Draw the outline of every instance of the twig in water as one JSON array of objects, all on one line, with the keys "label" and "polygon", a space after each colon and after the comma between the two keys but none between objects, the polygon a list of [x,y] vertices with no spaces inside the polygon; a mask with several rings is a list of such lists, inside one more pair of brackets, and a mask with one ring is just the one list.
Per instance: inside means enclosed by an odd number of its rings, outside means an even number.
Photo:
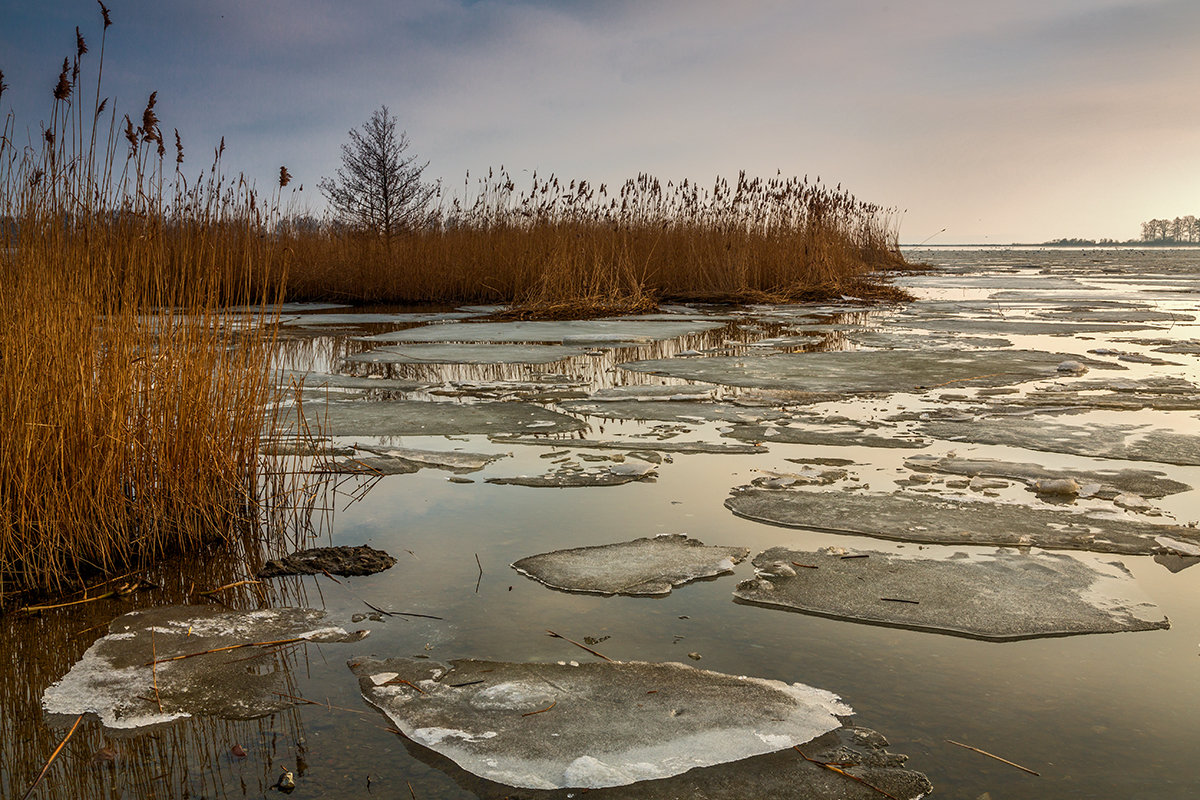
[{"label": "twig in water", "polygon": [[795,561],[790,562],[795,566],[804,568],[813,569],[817,569],[820,568],[816,565],[805,564]]},{"label": "twig in water", "polygon": [[420,693],[425,694],[424,690],[415,684],[405,679],[398,678],[394,678],[381,685],[394,685],[401,684],[406,685],[414,689]]},{"label": "twig in water", "polygon": [[406,782],[411,796],[412,800],[416,800],[416,796],[411,785],[411,782]]},{"label": "twig in water", "polygon": [[453,688],[459,688],[479,684],[486,682],[484,679],[479,679],[460,683],[450,684],[448,685]]},{"label": "twig in water", "polygon": [[262,581],[256,580],[242,580],[228,584],[209,590],[197,593],[202,596],[210,596],[226,589],[233,588],[244,585],[258,585],[262,583]]},{"label": "twig in water", "polygon": [[142,586],[141,582],[121,584],[110,592],[92,597],[64,603],[23,607],[18,611],[30,613],[69,607],[105,599],[120,598],[125,597]]},{"label": "twig in water", "polygon": [[919,604],[920,601],[908,599],[883,597],[879,599],[882,601],[911,604]]},{"label": "twig in water", "polygon": [[810,758],[800,750],[799,745],[794,745],[793,749],[798,753],[807,761],[840,774],[857,782],[893,800],[899,800],[898,798],[884,790],[848,772],[833,764],[823,762]]},{"label": "twig in water", "polygon": [[839,557],[843,560],[853,559],[868,558],[870,554],[849,554]]},{"label": "twig in water", "polygon": [[475,553],[475,560],[476,560],[479,572],[475,589],[475,593],[478,594],[481,582],[483,576],[483,572],[478,553]]},{"label": "twig in water", "polygon": [[378,716],[375,713],[333,705],[328,702],[322,703],[305,698],[281,692],[274,691],[273,694],[302,703],[309,705],[315,705],[327,708],[331,710],[340,710],[374,718]]},{"label": "twig in water", "polygon": [[547,634],[552,637],[562,639],[598,657],[610,662],[613,662],[614,660],[585,645],[570,639],[547,629]]},{"label": "twig in water", "polygon": [[32,794],[44,777],[53,762],[65,746],[82,720],[83,714],[80,714],[68,732],[50,756],[37,777],[22,797],[21,800],[27,800]]},{"label": "twig in water", "polygon": [[155,664],[186,659],[202,655],[232,650],[247,647],[280,645],[308,641],[305,637],[296,637],[283,640],[243,643],[201,651],[159,659],[156,658],[142,666],[151,666]]},{"label": "twig in water", "polygon": [[550,710],[556,706],[557,702],[555,699],[549,706],[538,710],[524,713],[520,716],[527,717],[533,715],[544,713]]},{"label": "twig in water", "polygon": [[948,743],[973,751],[1014,767],[1027,773],[1040,777],[1040,773],[988,752],[969,745],[952,740],[946,739]]}]

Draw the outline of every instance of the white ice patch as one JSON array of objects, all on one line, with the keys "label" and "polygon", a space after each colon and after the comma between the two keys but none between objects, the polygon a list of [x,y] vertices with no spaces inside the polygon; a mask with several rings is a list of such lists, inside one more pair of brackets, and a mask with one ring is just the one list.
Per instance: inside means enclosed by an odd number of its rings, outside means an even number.
[{"label": "white ice patch", "polygon": [[147,703],[136,698],[154,684],[151,666],[138,666],[114,669],[109,661],[96,654],[94,644],[67,675],[46,689],[42,699],[42,706],[46,713],[72,715],[90,712],[96,714],[105,726],[112,728],[133,728],[170,721],[191,715],[183,712],[167,713],[150,710]]},{"label": "white ice patch", "polygon": [[371,676],[370,679],[376,686],[380,686],[399,676],[397,672],[384,672]]},{"label": "white ice patch", "polygon": [[473,734],[466,731],[436,727],[427,727],[414,730],[411,735],[412,739],[428,747],[433,747],[448,739],[458,739],[468,742],[477,742],[496,737],[497,733],[493,731],[489,731],[479,734]]},{"label": "white ice patch", "polygon": [[1194,556],[1200,556],[1200,545],[1182,542],[1167,536],[1156,536],[1155,541],[1162,546],[1179,552],[1185,555]]},{"label": "white ice patch", "polygon": [[553,700],[553,696],[541,688],[518,682],[504,682],[486,688],[478,692],[470,701],[473,707],[482,710],[508,709],[523,710],[530,708],[542,707]]}]

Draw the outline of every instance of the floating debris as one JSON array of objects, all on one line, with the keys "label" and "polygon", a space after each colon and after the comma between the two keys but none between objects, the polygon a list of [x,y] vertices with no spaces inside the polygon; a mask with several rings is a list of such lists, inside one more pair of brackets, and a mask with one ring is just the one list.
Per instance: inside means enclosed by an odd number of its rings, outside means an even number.
[{"label": "floating debris", "polygon": [[362,576],[374,574],[388,569],[396,563],[396,559],[385,552],[365,545],[314,548],[298,551],[279,559],[268,560],[258,573],[259,578],[271,578],[292,575],[302,575],[327,574],[343,576]]}]

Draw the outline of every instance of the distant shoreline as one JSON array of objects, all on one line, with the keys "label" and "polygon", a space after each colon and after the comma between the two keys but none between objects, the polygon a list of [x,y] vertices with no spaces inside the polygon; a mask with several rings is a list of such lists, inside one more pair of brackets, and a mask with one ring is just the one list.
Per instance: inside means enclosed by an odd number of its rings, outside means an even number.
[{"label": "distant shoreline", "polygon": [[1191,250],[1200,249],[1200,243],[1150,242],[1112,242],[1108,243],[976,243],[930,244],[901,243],[899,247],[903,249],[942,249],[985,248],[1060,249],[1088,250],[1093,249],[1172,249]]}]

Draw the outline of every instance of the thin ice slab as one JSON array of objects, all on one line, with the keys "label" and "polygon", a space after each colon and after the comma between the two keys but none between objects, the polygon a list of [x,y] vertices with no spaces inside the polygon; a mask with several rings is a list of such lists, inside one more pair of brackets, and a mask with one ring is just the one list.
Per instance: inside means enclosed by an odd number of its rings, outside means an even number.
[{"label": "thin ice slab", "polygon": [[414,364],[547,364],[586,354],[587,348],[556,345],[518,344],[491,344],[487,343],[459,344],[426,343],[420,344],[385,346],[345,357],[345,361],[355,363]]},{"label": "thin ice slab", "polygon": [[783,410],[758,407],[747,407],[731,403],[678,400],[658,400],[594,401],[590,399],[563,403],[561,407],[573,413],[612,419],[645,420],[698,423],[716,421],[755,423],[765,419],[776,419],[787,415]]},{"label": "thin ice slab", "polygon": [[735,565],[747,557],[749,549],[740,547],[708,546],[683,534],[666,534],[607,545],[560,550],[521,559],[511,565],[514,569],[551,587],[568,591],[614,595],[666,595],[675,587],[698,579],[730,573]]},{"label": "thin ice slab", "polygon": [[527,321],[475,323],[454,323],[431,325],[368,337],[370,341],[389,342],[461,342],[502,343],[506,342],[551,343],[574,345],[617,343],[639,343],[670,339],[723,327],[723,322],[692,319],[676,321],[621,319],[613,320]]},{"label": "thin ice slab", "polygon": [[1189,466],[1200,466],[1200,436],[1153,428],[1146,425],[1076,424],[1054,420],[1004,416],[980,418],[969,424],[933,420],[921,426],[920,432],[935,439],[1013,446],[1033,450],[1093,457],[1131,460]]},{"label": "thin ice slab", "polygon": [[[699,359],[658,359],[621,364],[622,368],[639,372],[738,387],[789,390],[816,393],[870,394],[877,393],[914,392],[951,384],[958,388],[1003,386],[1056,376],[1058,364],[1073,357],[1066,354],[1014,349],[955,351],[895,350],[889,351],[837,351],[716,357]],[[1112,364],[1083,359],[1089,367],[1114,368]]]},{"label": "thin ice slab", "polygon": [[546,488],[614,486],[651,479],[657,476],[654,465],[647,463],[617,463],[599,469],[587,470],[580,468],[562,469],[541,475],[531,476],[525,475],[519,476],[490,478],[486,481],[491,484]]},{"label": "thin ice slab", "polygon": [[359,449],[374,453],[378,457],[387,458],[409,463],[421,468],[431,468],[447,470],[457,473],[463,473],[479,471],[494,461],[509,457],[508,453],[476,453],[460,451],[446,451],[396,447],[386,448],[372,448],[359,445]]},{"label": "thin ice slab", "polygon": [[1039,481],[1073,480],[1081,486],[1094,485],[1095,489],[1091,494],[1109,499],[1123,493],[1131,493],[1144,497],[1161,497],[1190,490],[1191,486],[1169,478],[1162,472],[1154,470],[1130,469],[1070,470],[1066,469],[1050,469],[1034,463],[957,457],[915,456],[904,462],[911,469],[974,477],[978,476],[1011,479],[1034,485]]},{"label": "thin ice slab", "polygon": [[621,450],[640,450],[684,454],[729,454],[740,455],[763,454],[769,452],[766,447],[750,444],[730,444],[714,442],[669,442],[649,440],[624,441],[612,440],[593,440],[573,439],[567,440],[549,439],[519,436],[492,436],[491,441],[504,444],[567,446],[578,449]]},{"label": "thin ice slab", "polygon": [[447,402],[358,398],[331,400],[326,404],[312,404],[309,423],[331,436],[479,435],[506,433],[564,433],[584,429],[584,423],[574,417],[549,410],[533,403],[515,401],[462,404]]},{"label": "thin ice slab", "polygon": [[846,424],[820,426],[804,425],[737,424],[721,435],[747,442],[764,442],[832,446],[858,446],[895,449],[922,449],[929,442],[894,432],[890,435],[885,431],[879,434],[849,422]]},{"label": "thin ice slab", "polygon": [[1196,555],[1188,550],[1200,548],[1200,529],[1145,523],[1132,518],[1112,517],[1003,503],[959,501],[904,494],[868,494],[834,491],[774,490],[756,489],[736,490],[724,503],[737,516],[781,526],[929,544],[1015,546],[1142,555],[1165,553]]},{"label": "thin ice slab", "polygon": [[1011,640],[1080,634],[1167,629],[1170,623],[1140,591],[1130,572],[1119,561],[1088,564],[1065,554],[1025,555],[1009,549],[971,556],[959,552],[945,559],[931,559],[919,555],[870,551],[854,553],[854,559],[826,551],[798,551],[776,546],[755,557],[756,576],[739,584],[733,596],[743,602],[855,621],[938,632],[988,640]]},{"label": "thin ice slab", "polygon": [[288,680],[275,651],[260,645],[306,642],[329,643],[359,641],[366,633],[351,633],[326,621],[324,611],[299,608],[281,608],[241,612],[194,606],[157,608],[130,612],[109,623],[109,634],[96,641],[66,675],[46,690],[41,704],[47,713],[74,715],[93,713],[109,728],[134,728],[194,715],[206,715],[234,719],[248,719],[275,713],[294,704],[278,693],[288,691]]},{"label": "thin ice slab", "polygon": [[603,788],[678,775],[691,770],[799,746],[841,726],[838,716],[854,713],[834,694],[802,684],[722,674],[673,663],[610,662],[575,664],[543,664],[458,660],[446,664],[414,659],[363,659],[349,662],[365,699],[382,710],[408,738],[449,758],[465,770],[497,783],[529,789]]}]

